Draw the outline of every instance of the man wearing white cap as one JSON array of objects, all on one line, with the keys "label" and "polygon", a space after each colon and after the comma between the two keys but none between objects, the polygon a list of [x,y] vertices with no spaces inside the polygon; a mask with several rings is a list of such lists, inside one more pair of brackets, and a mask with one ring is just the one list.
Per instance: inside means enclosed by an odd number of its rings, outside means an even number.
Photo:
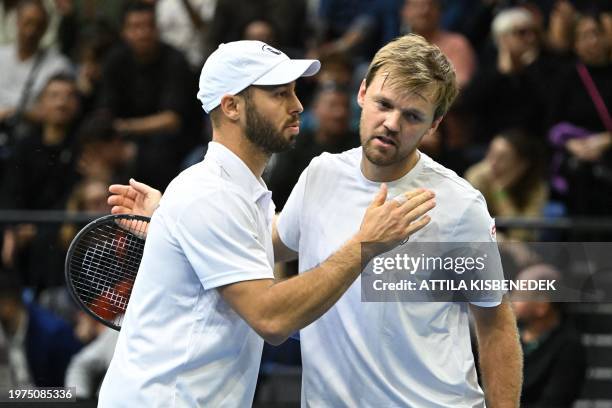
[{"label": "man wearing white cap", "polygon": [[283,53],[259,41],[241,41],[221,45],[207,60],[202,70],[198,96],[213,125],[213,138],[204,161],[184,171],[170,184],[151,221],[143,257],[114,355],[100,392],[99,405],[107,407],[251,406],[264,340],[277,345],[295,331],[308,325],[332,306],[360,273],[360,243],[365,242],[383,242],[401,240],[420,229],[430,221],[424,214],[434,206],[433,193],[420,189],[405,194],[406,200],[386,200],[386,185],[381,187],[365,214],[359,231],[324,262],[299,276],[274,282],[271,228],[274,206],[261,175],[271,154],[290,148],[299,130],[299,115],[303,109],[295,94],[295,80],[302,76],[314,75],[321,65],[316,60],[291,60]]}]

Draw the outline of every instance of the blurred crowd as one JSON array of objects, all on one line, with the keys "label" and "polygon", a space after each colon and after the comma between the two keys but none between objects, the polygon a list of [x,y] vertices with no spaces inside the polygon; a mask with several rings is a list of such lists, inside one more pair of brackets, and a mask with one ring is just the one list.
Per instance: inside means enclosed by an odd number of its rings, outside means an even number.
[{"label": "blurred crowd", "polygon": [[[264,175],[279,211],[308,161],[323,152],[340,152],[359,145],[356,92],[373,53],[393,37],[413,31],[439,47],[454,64],[461,93],[437,132],[420,145],[422,151],[469,180],[485,196],[492,217],[612,216],[612,0],[247,0],[0,0],[0,209],[107,212],[107,185],[133,177],[162,190],[178,172],[203,158],[211,127],[195,96],[199,71],[205,59],[220,43],[242,39],[262,40],[294,57],[319,58],[323,64],[319,75],[299,81],[297,90],[305,109],[296,149],[273,157]],[[2,292],[0,314],[12,381],[31,385],[95,384],[112,352],[114,336],[74,308],[63,288],[63,263],[67,248],[80,225],[4,224],[0,226]],[[501,233],[502,239],[531,241],[544,238],[534,230],[512,229]],[[291,352],[275,357],[294,363],[300,358]],[[94,395],[95,387],[79,385],[88,398]],[[590,235],[586,239],[609,240],[610,234]]]}]

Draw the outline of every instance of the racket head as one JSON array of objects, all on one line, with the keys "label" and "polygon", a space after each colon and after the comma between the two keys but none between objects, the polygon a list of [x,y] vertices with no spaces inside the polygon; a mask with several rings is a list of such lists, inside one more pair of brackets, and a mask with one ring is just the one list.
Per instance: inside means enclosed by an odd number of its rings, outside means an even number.
[{"label": "racket head", "polygon": [[120,331],[123,319],[142,257],[148,224],[151,218],[135,215],[120,214],[104,216],[93,221],[80,230],[71,243],[65,260],[65,278],[70,293],[79,306],[89,315],[106,326]]}]

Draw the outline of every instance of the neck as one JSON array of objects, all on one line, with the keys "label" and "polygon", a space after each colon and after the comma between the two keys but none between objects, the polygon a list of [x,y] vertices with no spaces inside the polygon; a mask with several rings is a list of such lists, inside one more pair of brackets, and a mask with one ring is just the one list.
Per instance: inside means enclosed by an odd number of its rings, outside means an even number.
[{"label": "neck", "polygon": [[363,174],[368,180],[376,182],[389,182],[397,180],[409,173],[415,166],[420,158],[421,154],[415,149],[406,159],[398,163],[387,166],[382,166],[374,164],[365,156],[365,152],[362,152],[361,170]]},{"label": "neck", "polygon": [[546,318],[529,322],[523,330],[522,329],[521,336],[522,340],[527,343],[535,341],[542,337],[545,334],[549,332],[559,325],[560,321],[560,318],[558,314],[553,314]]},{"label": "neck", "polygon": [[45,124],[43,128],[43,143],[46,145],[55,145],[61,143],[64,139],[66,135],[66,126],[60,125],[49,124]]},{"label": "neck", "polygon": [[213,135],[212,140],[224,145],[241,159],[256,177],[260,178],[262,175],[270,157],[270,155],[264,152],[244,136],[240,133],[230,131],[230,129],[217,130],[213,129]]}]

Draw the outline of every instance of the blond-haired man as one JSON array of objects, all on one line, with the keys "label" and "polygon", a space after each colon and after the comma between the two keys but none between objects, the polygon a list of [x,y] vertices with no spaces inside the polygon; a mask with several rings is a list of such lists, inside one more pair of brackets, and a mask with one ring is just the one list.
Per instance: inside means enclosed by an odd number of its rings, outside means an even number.
[{"label": "blond-haired man", "polygon": [[[431,223],[410,237],[411,242],[494,242],[493,225],[482,195],[454,173],[417,150],[420,139],[435,131],[458,92],[453,67],[438,48],[416,35],[407,35],[389,43],[376,54],[362,83],[357,98],[362,110],[360,125],[361,147],[339,154],[324,154],[313,160],[301,176],[273,229],[273,238],[276,262],[293,259],[299,255],[299,268],[302,273],[322,262],[341,247],[343,242],[357,231],[372,194],[384,183],[388,184],[390,197],[412,188],[425,187],[436,193],[436,206],[431,212]],[[361,286],[359,277],[336,304],[321,317],[300,331],[303,369],[302,390],[302,407],[485,407],[485,402],[491,407],[516,407],[520,398],[522,360],[514,316],[507,303],[489,303],[411,302],[366,303],[361,301]],[[155,194],[137,182],[132,187],[116,186],[111,189],[117,194],[109,199],[117,212],[139,212]],[[484,382],[484,393],[478,384],[470,342],[468,315],[471,310],[476,322],[481,366]]]},{"label": "blond-haired man", "polygon": [[[407,35],[389,43],[376,54],[360,87],[357,98],[362,110],[360,125],[361,147],[336,155],[324,154],[313,160],[301,177],[277,221],[276,241],[283,250],[276,251],[277,258],[288,258],[299,251],[299,269],[304,272],[328,257],[357,229],[368,204],[367,198],[384,182],[388,183],[390,196],[417,187],[426,187],[436,193],[436,207],[431,213],[432,223],[411,237],[411,242],[494,242],[493,223],[482,196],[463,179],[418,151],[419,141],[436,130],[458,91],[453,67],[439,49],[416,35]],[[300,332],[303,368],[302,407],[333,406],[485,407],[485,401],[492,407],[518,407],[521,382],[521,355],[514,318],[508,303],[476,304],[441,302],[391,302],[369,303],[361,302],[361,286],[358,280],[327,313]],[[469,310],[476,322],[485,392],[478,385],[468,326]],[[322,199],[331,196],[347,197],[341,201]]]}]

